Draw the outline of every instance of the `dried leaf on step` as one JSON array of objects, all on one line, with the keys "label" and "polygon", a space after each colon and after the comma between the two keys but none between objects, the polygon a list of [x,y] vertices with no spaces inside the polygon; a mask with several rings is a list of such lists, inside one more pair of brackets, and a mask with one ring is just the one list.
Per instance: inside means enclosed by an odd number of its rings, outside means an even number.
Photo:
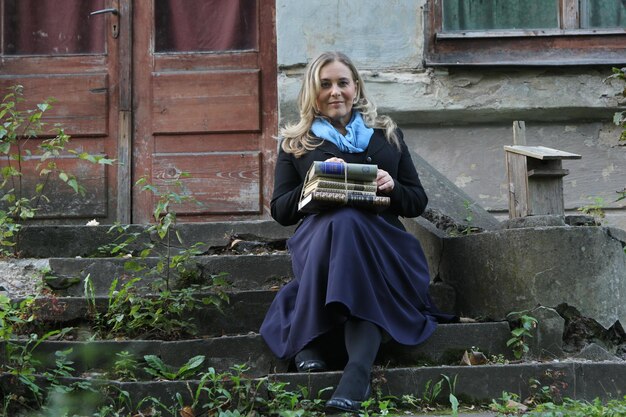
[{"label": "dried leaf on step", "polygon": [[459,320],[460,323],[474,323],[478,321],[472,318],[466,317],[460,317]]},{"label": "dried leaf on step", "polygon": [[474,351],[465,351],[461,360],[461,365],[470,366],[483,365],[489,362],[486,356],[482,352]]},{"label": "dried leaf on step", "polygon": [[516,401],[512,400],[509,399],[506,404],[506,408],[510,410],[515,410],[519,412],[524,413],[528,411],[528,407],[525,405]]},{"label": "dried leaf on step", "polygon": [[240,239],[235,239],[230,243],[230,247],[231,249],[233,248],[243,240]]},{"label": "dried leaf on step", "polygon": [[193,410],[190,406],[184,406],[180,411],[180,416],[183,417],[195,417],[195,414]]},{"label": "dried leaf on step", "polygon": [[471,366],[471,362],[469,358],[469,355],[467,351],[464,351],[460,364],[460,365],[467,366]]}]

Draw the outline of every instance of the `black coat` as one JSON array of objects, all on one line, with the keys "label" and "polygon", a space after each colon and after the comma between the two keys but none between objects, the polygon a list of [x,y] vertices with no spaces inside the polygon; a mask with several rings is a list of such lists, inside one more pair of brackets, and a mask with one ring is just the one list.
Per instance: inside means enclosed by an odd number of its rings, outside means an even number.
[{"label": "black coat", "polygon": [[295,224],[306,215],[299,213],[297,207],[306,174],[313,161],[323,161],[334,156],[344,159],[346,162],[376,164],[379,168],[388,172],[394,180],[395,185],[390,195],[391,201],[391,206],[381,213],[384,219],[398,228],[404,229],[398,217],[417,217],[425,210],[428,200],[423,188],[400,129],[397,131],[401,146],[400,151],[385,139],[383,130],[376,128],[366,152],[356,154],[342,153],[335,144],[320,139],[323,143],[315,149],[297,159],[294,155],[280,150],[277,161],[275,173],[274,189],[271,204],[271,215],[279,223],[286,226]]}]

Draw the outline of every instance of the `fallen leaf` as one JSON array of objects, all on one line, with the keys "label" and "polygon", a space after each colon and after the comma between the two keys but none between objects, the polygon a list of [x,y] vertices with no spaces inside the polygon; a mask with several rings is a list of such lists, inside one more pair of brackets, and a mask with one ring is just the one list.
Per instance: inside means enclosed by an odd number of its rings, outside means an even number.
[{"label": "fallen leaf", "polygon": [[184,406],[180,411],[180,413],[181,417],[195,417],[195,414],[193,410],[190,406]]},{"label": "fallen leaf", "polygon": [[486,357],[482,352],[474,351],[465,351],[461,360],[461,365],[470,366],[483,365],[488,363],[488,359]]},{"label": "fallen leaf", "polygon": [[506,404],[507,409],[514,410],[524,413],[528,410],[528,407],[525,405],[516,401],[512,400],[509,399]]}]

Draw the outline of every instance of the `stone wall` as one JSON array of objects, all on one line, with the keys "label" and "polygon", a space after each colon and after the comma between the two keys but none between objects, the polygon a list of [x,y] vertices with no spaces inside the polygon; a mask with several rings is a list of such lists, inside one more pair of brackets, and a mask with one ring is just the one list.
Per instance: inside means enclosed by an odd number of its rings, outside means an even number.
[{"label": "stone wall", "polygon": [[612,115],[620,106],[620,85],[617,81],[605,82],[611,67],[533,67],[501,68],[425,67],[423,63],[424,43],[424,7],[427,0],[375,1],[326,0],[314,2],[302,0],[277,0],[277,40],[279,67],[279,106],[281,122],[297,119],[295,102],[304,65],[312,57],[325,50],[340,50],[346,52],[361,70],[369,93],[383,113],[391,115],[403,128],[409,146],[481,205],[501,218],[507,218],[507,189],[503,145],[512,144],[512,122],[517,119],[526,121],[528,144],[548,146],[582,155],[582,159],[563,163],[571,174],[564,179],[566,209],[572,212],[601,198],[607,216],[604,223],[626,229],[626,201],[616,202],[617,192],[626,186],[626,147],[618,143],[619,131],[612,123]]}]

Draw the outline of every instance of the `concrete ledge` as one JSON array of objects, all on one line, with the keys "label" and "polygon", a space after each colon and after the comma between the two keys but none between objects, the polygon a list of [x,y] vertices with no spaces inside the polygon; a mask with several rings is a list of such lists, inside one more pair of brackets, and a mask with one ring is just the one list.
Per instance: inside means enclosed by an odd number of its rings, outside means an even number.
[{"label": "concrete ledge", "polygon": [[[84,296],[84,278],[89,275],[96,295],[107,295],[113,279],[132,276],[142,278],[134,288],[141,293],[149,293],[156,280],[163,278],[150,273],[149,269],[154,267],[159,262],[158,258],[134,258],[130,259],[118,258],[51,258],[49,262],[52,274],[58,277],[59,281],[66,282],[70,279],[73,284],[65,288],[56,290],[58,294],[64,296]],[[197,284],[210,283],[211,275],[226,273],[224,279],[231,284],[230,290],[247,290],[268,288],[273,285],[277,285],[292,277],[291,262],[289,255],[285,253],[244,255],[195,256],[189,262],[188,269],[197,274],[193,282]],[[127,271],[124,266],[130,261],[146,266],[147,270],[137,273]],[[176,271],[172,271],[170,286],[176,288],[180,280]]]},{"label": "concrete ledge", "polygon": [[440,272],[443,281],[453,286],[457,294],[457,313],[473,317],[487,317],[494,320],[503,319],[511,311],[532,309],[539,305],[553,308],[565,303],[577,309],[583,316],[592,318],[607,329],[618,320],[626,324],[626,304],[623,298],[626,294],[626,257],[623,250],[623,242],[614,236],[613,229],[601,227],[545,227],[511,229],[446,239]]},{"label": "concrete ledge", "polygon": [[[517,394],[523,399],[530,395],[529,382],[532,378],[547,386],[555,386],[554,396],[591,401],[597,398],[603,400],[623,398],[626,382],[626,362],[589,363],[585,362],[562,362],[557,363],[531,363],[511,365],[491,365],[460,367],[433,367],[380,369],[373,371],[374,389],[380,389],[384,395],[399,397],[406,395],[421,397],[427,382],[436,383],[445,376],[456,382],[454,394],[463,404],[484,403],[501,397],[503,391]],[[198,380],[167,381],[121,382],[91,378],[90,382],[94,388],[111,388],[128,392],[130,403],[135,404],[146,398],[154,398],[165,406],[177,405],[177,393],[186,405],[192,402],[191,394],[200,386]],[[327,372],[314,374],[278,373],[269,375],[270,380],[288,383],[286,389],[295,391],[303,387],[307,389],[311,398],[316,398],[319,392],[321,399],[328,399],[333,391],[326,388],[336,387],[342,372]],[[84,416],[90,406],[96,407],[104,399],[97,394],[88,399],[84,392],[75,392],[63,398],[63,405],[70,407],[77,407]],[[0,390],[28,397],[28,390],[22,385],[25,391],[19,392],[20,385],[13,374],[0,374]],[[59,382],[66,385],[86,381],[81,378],[58,378]],[[45,377],[37,377],[35,383],[42,388],[50,383]],[[442,398],[448,396],[448,387],[444,380]],[[263,388],[258,394],[264,396],[268,394]]]},{"label": "concrete ledge", "polygon": [[[206,355],[205,367],[213,367],[219,372],[227,372],[235,365],[245,365],[250,368],[246,373],[255,377],[288,370],[288,362],[278,360],[269,349],[259,334],[252,332],[244,335],[170,341],[148,340],[49,341],[42,342],[32,352],[34,357],[40,361],[39,369],[47,369],[55,366],[55,352],[72,349],[67,358],[72,361],[76,372],[90,372],[112,368],[118,353],[124,351],[131,352],[140,363],[144,355],[157,355],[169,366],[180,367],[195,355]],[[383,345],[376,361],[382,366],[413,366],[419,363],[444,364],[460,362],[462,352],[479,345],[484,353],[510,357],[510,349],[505,345],[509,335],[508,323],[440,324],[435,332],[425,343],[415,346],[406,346],[391,342]],[[137,377],[143,379],[150,378],[145,374],[139,371]]]},{"label": "concrete ledge", "polygon": [[[245,291],[227,292],[230,301],[223,303],[220,309],[213,306],[202,306],[199,301],[198,309],[185,318],[193,320],[198,332],[198,336],[220,336],[228,334],[241,334],[258,331],[268,309],[276,294],[276,290],[257,290],[255,291]],[[38,313],[35,322],[46,323],[53,323],[57,326],[73,326],[82,325],[88,329],[91,328],[92,319],[88,300],[82,297],[37,297],[33,306]],[[433,291],[433,300],[440,309],[447,311],[443,306],[453,307],[447,297],[452,289],[440,288],[441,290]],[[109,300],[108,296],[96,296],[94,300],[98,313],[107,312]],[[209,294],[198,293],[196,296],[198,300]],[[22,299],[15,299],[14,302],[18,302]],[[446,286],[439,284],[438,288]]]},{"label": "concrete ledge", "polygon": [[[74,225],[58,226],[39,226],[33,225],[24,228],[21,233],[19,249],[22,257],[31,258],[76,257],[74,256],[89,257],[98,254],[98,248],[112,241],[119,236],[116,232],[107,233],[111,226],[78,226]],[[233,235],[244,235],[260,237],[267,239],[286,239],[293,234],[294,227],[284,227],[273,221],[239,221],[235,222],[185,223],[176,226],[182,239],[189,245],[202,241],[201,251],[214,247],[226,246]],[[127,233],[144,233],[130,249],[143,249],[144,243],[158,240],[156,236],[151,236],[144,232],[150,225],[130,225]],[[54,246],[48,243],[55,242]]]}]

